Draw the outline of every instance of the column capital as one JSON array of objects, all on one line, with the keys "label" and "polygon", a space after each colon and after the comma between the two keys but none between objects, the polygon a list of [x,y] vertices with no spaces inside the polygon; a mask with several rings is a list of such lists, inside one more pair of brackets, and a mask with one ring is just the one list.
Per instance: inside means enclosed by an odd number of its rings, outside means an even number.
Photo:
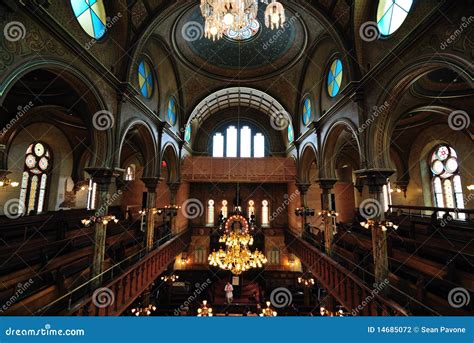
[{"label": "column capital", "polygon": [[364,169],[362,170],[358,170],[354,172],[360,179],[363,183],[369,187],[369,193],[378,193],[382,191],[382,187],[387,184],[388,179],[395,171],[391,169]]},{"label": "column capital", "polygon": [[338,181],[337,179],[325,178],[319,178],[321,179],[316,179],[315,182],[319,185],[322,190],[331,190],[334,186],[337,181]]},{"label": "column capital", "polygon": [[304,195],[304,193],[305,195],[311,186],[311,183],[309,183],[297,182],[296,185],[298,189],[299,192]]},{"label": "column capital", "polygon": [[156,192],[156,188],[160,182],[161,183],[163,180],[163,178],[161,177],[145,177],[141,178],[141,180],[145,185],[145,186],[148,190],[148,192],[152,192],[152,193]]},{"label": "column capital", "polygon": [[99,168],[93,167],[88,167],[84,169],[91,177],[96,184],[101,185],[110,185],[111,183],[113,178],[118,176],[121,174],[112,168],[98,167]]}]

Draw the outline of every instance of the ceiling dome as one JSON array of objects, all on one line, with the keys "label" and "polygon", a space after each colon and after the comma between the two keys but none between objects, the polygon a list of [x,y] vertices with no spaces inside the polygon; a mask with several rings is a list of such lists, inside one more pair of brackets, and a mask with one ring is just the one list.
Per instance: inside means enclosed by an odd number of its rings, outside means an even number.
[{"label": "ceiling dome", "polygon": [[213,41],[204,37],[204,20],[198,5],[191,5],[186,8],[176,21],[173,30],[173,46],[181,60],[194,70],[212,77],[227,79],[244,79],[265,78],[290,67],[299,60],[305,50],[307,38],[305,26],[297,16],[286,7],[287,20],[283,28],[272,30],[266,27],[264,23],[264,6],[260,6],[258,17],[260,28],[248,39],[240,40],[230,39],[226,34],[221,40]]}]

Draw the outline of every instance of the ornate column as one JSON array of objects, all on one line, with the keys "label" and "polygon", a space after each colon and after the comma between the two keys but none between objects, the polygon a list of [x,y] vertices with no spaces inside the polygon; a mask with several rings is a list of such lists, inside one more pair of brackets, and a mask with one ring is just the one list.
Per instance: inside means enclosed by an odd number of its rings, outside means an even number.
[{"label": "ornate column", "polygon": [[321,203],[322,209],[321,213],[323,217],[324,227],[325,249],[327,255],[331,256],[332,252],[332,246],[335,228],[334,225],[334,217],[330,213],[335,210],[332,204],[332,190],[338,179],[319,179],[315,181],[320,185],[321,191]]},{"label": "ornate column", "polygon": [[[170,182],[168,184],[170,192],[170,205],[173,206],[177,205],[177,193],[182,183],[178,182]],[[175,227],[176,221],[177,220],[173,220],[176,216],[175,217],[174,213],[170,212],[170,214],[172,214],[169,219],[170,221],[170,228],[172,233],[176,232],[177,228]]]},{"label": "ornate column", "polygon": [[158,185],[162,179],[158,177],[151,177],[149,178],[143,178],[141,179],[147,189],[147,208],[142,210],[146,211],[145,212],[146,218],[146,242],[147,252],[153,249],[154,242],[155,220],[156,196],[156,189]]},{"label": "ornate column", "polygon": [[[97,184],[97,194],[95,214],[96,217],[103,217],[107,216],[110,203],[110,198],[109,187],[112,182],[113,178],[117,176],[117,175],[114,169],[106,168],[86,168],[85,170],[92,178],[93,182]],[[107,224],[104,224],[101,220],[94,223],[94,253],[91,273],[92,279],[103,273],[103,265],[105,256],[106,240],[106,232]],[[103,277],[99,277],[93,281],[93,286],[96,287],[100,286]]]},{"label": "ornate column", "polygon": [[310,231],[308,227],[307,226],[307,219],[306,217],[308,216],[307,211],[308,207],[307,206],[307,193],[310,187],[311,187],[311,183],[303,183],[297,182],[296,185],[301,197],[302,208],[297,208],[296,210],[296,214],[301,216],[302,218],[302,224],[303,233],[310,233]]},{"label": "ornate column", "polygon": [[388,264],[387,235],[385,230],[383,230],[380,224],[385,220],[385,215],[384,210],[385,206],[383,194],[383,186],[387,184],[387,181],[390,175],[393,174],[393,170],[385,169],[370,169],[366,170],[356,171],[357,173],[368,187],[369,189],[370,198],[361,203],[362,206],[359,210],[360,214],[367,220],[374,220],[376,225],[372,227],[372,243],[374,266],[375,282],[379,283],[387,278],[389,273]]}]

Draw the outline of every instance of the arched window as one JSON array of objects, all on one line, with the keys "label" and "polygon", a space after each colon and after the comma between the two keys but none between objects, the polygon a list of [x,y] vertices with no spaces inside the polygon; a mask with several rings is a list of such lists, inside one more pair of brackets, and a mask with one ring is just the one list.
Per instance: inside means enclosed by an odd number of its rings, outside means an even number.
[{"label": "arched window", "polygon": [[218,132],[214,134],[212,144],[212,157],[227,157],[256,158],[265,157],[265,136],[259,132],[247,125],[240,127],[237,125],[230,125],[225,129],[224,133]]},{"label": "arched window", "polygon": [[70,2],[75,16],[78,21],[80,25],[88,35],[95,39],[98,39],[102,38],[106,31],[106,12],[104,7],[103,0],[71,0]]},{"label": "arched window", "polygon": [[207,214],[207,225],[209,226],[213,226],[214,224],[214,216],[215,218],[214,209],[214,199],[213,201],[212,199],[208,201]]},{"label": "arched window", "polygon": [[206,250],[204,247],[200,246],[196,248],[194,254],[195,252],[194,260],[195,264],[206,264],[207,262]]},{"label": "arched window", "polygon": [[335,59],[332,63],[330,69],[328,73],[327,82],[327,86],[328,92],[331,97],[335,97],[339,92],[342,84],[343,72],[343,67],[342,63],[340,59]]},{"label": "arched window", "polygon": [[380,0],[378,5],[377,14],[377,24],[380,34],[384,36],[388,36],[395,32],[403,23],[408,15],[412,5],[413,0]]},{"label": "arched window", "polygon": [[49,184],[49,175],[52,168],[52,156],[50,151],[44,143],[36,142],[29,145],[26,152],[24,171],[22,179],[22,184],[20,194],[20,204],[24,205],[22,209],[24,214],[28,214],[32,211],[39,213],[43,213],[44,206]]},{"label": "arched window", "polygon": [[302,120],[304,125],[308,125],[310,121],[312,114],[312,106],[311,101],[309,97],[306,97],[304,101],[303,107]]},{"label": "arched window", "polygon": [[276,247],[273,247],[269,252],[268,260],[270,265],[280,265],[280,249]]},{"label": "arched window", "polygon": [[89,181],[88,193],[87,200],[87,209],[90,210],[94,210],[96,207],[96,199],[97,183],[93,182],[93,181],[91,178]]},{"label": "arched window", "polygon": [[177,119],[177,115],[176,100],[171,96],[168,101],[167,120],[170,125],[173,126],[176,124]]},{"label": "arched window", "polygon": [[384,212],[386,212],[389,210],[389,206],[392,205],[392,197],[391,195],[392,191],[390,182],[387,183],[387,184],[383,186],[384,207]]},{"label": "arched window", "polygon": [[[453,148],[447,145],[439,145],[434,151],[431,156],[430,162],[430,166],[432,174],[432,189],[434,202],[437,207],[443,207],[459,209],[464,209],[464,200],[462,190],[461,179],[459,173],[459,166],[457,154]],[[464,220],[465,218],[465,213],[451,212],[450,213],[453,218]],[[441,217],[445,214],[439,211],[437,216]]]},{"label": "arched window", "polygon": [[262,207],[261,211],[262,213],[262,217],[261,221],[262,227],[268,227],[270,223],[269,220],[269,204],[268,200],[263,200],[262,203]]},{"label": "arched window", "polygon": [[248,216],[255,215],[255,204],[253,200],[249,200],[248,205]]},{"label": "arched window", "polygon": [[228,204],[227,200],[223,200],[222,202],[221,211],[224,218],[227,218],[228,216],[228,209],[227,204]]},{"label": "arched window", "polygon": [[135,180],[135,166],[136,165],[132,164],[131,165],[127,167],[125,176],[125,180],[127,181],[131,181]]}]

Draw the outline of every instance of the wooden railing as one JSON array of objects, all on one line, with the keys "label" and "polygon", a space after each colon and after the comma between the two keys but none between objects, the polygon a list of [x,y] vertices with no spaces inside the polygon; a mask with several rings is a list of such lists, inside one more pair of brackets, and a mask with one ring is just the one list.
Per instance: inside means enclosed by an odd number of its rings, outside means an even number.
[{"label": "wooden railing", "polygon": [[471,221],[474,214],[474,208],[462,209],[456,208],[434,207],[420,206],[398,205],[389,205],[389,211],[394,214],[398,213],[406,215],[410,217],[430,217],[434,214],[438,214],[439,213],[443,214],[445,213],[464,214],[467,221]]},{"label": "wooden railing", "polygon": [[287,231],[285,237],[286,244],[291,251],[305,264],[324,289],[350,312],[355,315],[372,316],[405,316],[409,314],[403,307],[381,295],[383,289],[380,285],[378,288],[370,288],[361,280],[331,258],[306,242]]},{"label": "wooden railing", "polygon": [[[122,314],[156,279],[167,267],[186,247],[190,243],[191,235],[191,231],[187,230],[169,241],[152,252],[133,266],[126,272],[106,285],[103,289],[105,291],[104,296],[109,297],[103,302],[111,302],[103,307],[98,294],[95,300],[93,295],[71,309],[67,314],[74,316],[114,316]],[[96,306],[98,302],[100,306]]]}]

